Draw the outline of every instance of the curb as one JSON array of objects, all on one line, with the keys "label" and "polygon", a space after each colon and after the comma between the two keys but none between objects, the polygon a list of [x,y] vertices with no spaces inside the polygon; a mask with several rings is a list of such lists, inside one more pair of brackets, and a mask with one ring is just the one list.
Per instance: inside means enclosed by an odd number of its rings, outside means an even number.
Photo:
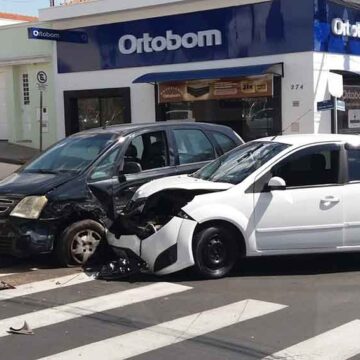
[{"label": "curb", "polygon": [[30,160],[13,159],[5,158],[0,157],[0,162],[14,165],[23,165]]}]

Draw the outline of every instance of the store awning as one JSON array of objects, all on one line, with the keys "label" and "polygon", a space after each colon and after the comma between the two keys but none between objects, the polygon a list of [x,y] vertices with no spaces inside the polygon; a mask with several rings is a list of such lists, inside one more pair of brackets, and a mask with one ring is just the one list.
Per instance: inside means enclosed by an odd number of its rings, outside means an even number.
[{"label": "store awning", "polygon": [[283,63],[277,63],[275,64],[269,64],[249,66],[241,67],[223,68],[200,70],[183,71],[173,72],[167,72],[149,73],[141,76],[134,80],[133,83],[157,83],[173,81],[198,80],[208,79],[231,78],[245,76],[250,76],[272,74],[279,76],[284,76],[283,67]]}]

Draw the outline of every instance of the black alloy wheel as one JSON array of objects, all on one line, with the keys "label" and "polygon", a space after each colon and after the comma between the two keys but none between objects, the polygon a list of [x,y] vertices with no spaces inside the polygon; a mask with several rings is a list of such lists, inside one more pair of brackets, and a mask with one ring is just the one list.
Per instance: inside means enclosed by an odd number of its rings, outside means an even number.
[{"label": "black alloy wheel", "polygon": [[225,226],[217,225],[202,229],[196,234],[194,240],[194,251],[195,267],[197,271],[202,277],[215,279],[226,276],[234,267],[240,256],[240,249],[236,233]]}]

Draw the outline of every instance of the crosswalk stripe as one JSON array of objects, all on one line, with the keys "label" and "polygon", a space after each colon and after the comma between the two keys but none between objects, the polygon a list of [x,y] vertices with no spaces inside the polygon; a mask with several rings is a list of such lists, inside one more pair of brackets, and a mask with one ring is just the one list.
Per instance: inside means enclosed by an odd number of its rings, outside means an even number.
[{"label": "crosswalk stripe", "polygon": [[314,337],[274,354],[263,359],[265,360],[286,359],[306,360],[310,359],[315,360],[325,359],[330,360],[346,360],[360,354],[360,320],[356,320]]},{"label": "crosswalk stripe", "polygon": [[71,360],[79,358],[90,360],[97,360],[106,356],[106,360],[121,360],[136,356],[199,336],[254,318],[268,314],[285,308],[287,306],[273,303],[259,301],[250,299],[234,303],[229,305],[183,317],[154,326],[91,344],[57,354],[42,358],[41,360]]},{"label": "crosswalk stripe", "polygon": [[14,273],[6,273],[4,274],[0,274],[0,278],[5,277],[11,276],[16,274]]},{"label": "crosswalk stripe", "polygon": [[83,273],[74,274],[52,279],[35,282],[30,283],[18,286],[16,289],[5,290],[0,293],[0,300],[6,300],[11,299],[17,297],[30,295],[36,293],[53,290],[56,289],[88,282],[94,279],[90,277]]},{"label": "crosswalk stripe", "polygon": [[192,289],[191,287],[164,282],[162,283],[157,283],[133,289],[123,291],[108,295],[98,297],[60,306],[26,314],[21,316],[17,316],[0,320],[0,338],[8,335],[7,330],[11,327],[21,327],[22,323],[26,320],[32,329],[48,326],[56,324],[84,316],[88,316],[100,312],[102,312],[149,300],[182,292]]}]

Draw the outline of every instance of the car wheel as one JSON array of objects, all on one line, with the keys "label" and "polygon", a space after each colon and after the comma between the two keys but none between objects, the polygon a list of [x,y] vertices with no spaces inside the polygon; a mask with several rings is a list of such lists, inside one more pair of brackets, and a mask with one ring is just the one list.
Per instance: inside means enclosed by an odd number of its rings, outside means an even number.
[{"label": "car wheel", "polygon": [[202,277],[215,279],[226,276],[233,268],[239,258],[240,250],[236,234],[225,226],[211,226],[200,231],[195,235],[194,242],[194,257],[196,270]]},{"label": "car wheel", "polygon": [[85,220],[74,223],[65,229],[58,240],[55,249],[55,254],[59,263],[63,266],[67,266],[81,265],[85,264],[90,257],[94,254],[97,247],[105,236],[105,230],[103,226],[97,222],[92,220]]}]

